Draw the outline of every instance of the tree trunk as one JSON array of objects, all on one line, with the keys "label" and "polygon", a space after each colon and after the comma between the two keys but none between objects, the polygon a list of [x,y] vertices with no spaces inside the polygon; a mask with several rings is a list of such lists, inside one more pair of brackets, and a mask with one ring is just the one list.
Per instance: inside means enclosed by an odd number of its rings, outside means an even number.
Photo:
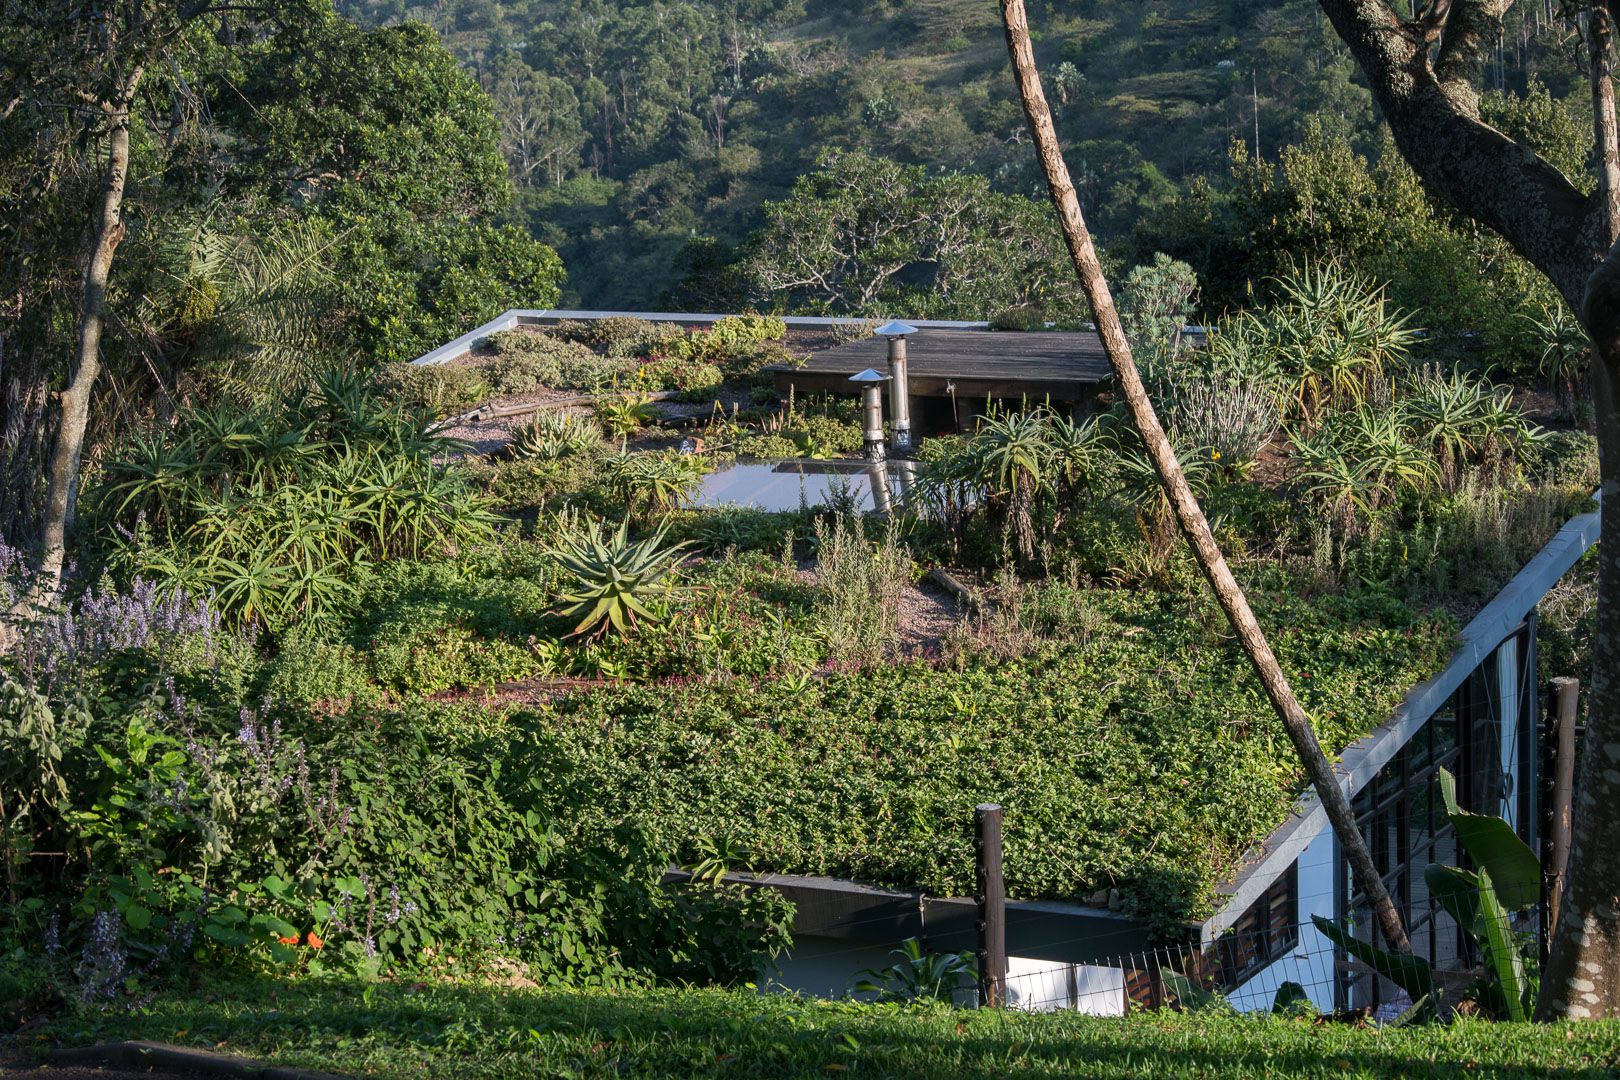
[{"label": "tree trunk", "polygon": [[1594,665],[1584,745],[1581,750],[1574,799],[1572,842],[1549,959],[1535,1010],[1538,1020],[1620,1015],[1620,815],[1614,811],[1620,804],[1620,636],[1620,513],[1609,512],[1620,504],[1620,406],[1615,397],[1620,380],[1620,176],[1620,153],[1611,70],[1611,14],[1602,3],[1594,3],[1589,12],[1589,36],[1599,182],[1610,253],[1589,280],[1580,316],[1593,339],[1594,359],[1590,380],[1599,437],[1603,504],[1599,545],[1599,598],[1593,642]]},{"label": "tree trunk", "polygon": [[1539,1019],[1620,1017],[1620,812],[1620,643],[1620,486],[1620,413],[1615,392],[1620,382],[1620,245],[1616,245],[1590,282],[1581,316],[1593,337],[1595,355],[1591,379],[1600,444],[1603,508],[1599,544],[1598,603],[1592,645],[1594,660],[1587,721],[1577,772],[1569,866],[1535,1016]]},{"label": "tree trunk", "polygon": [[1620,146],[1616,142],[1616,107],[1612,76],[1612,16],[1605,0],[1596,0],[1589,6],[1587,34],[1594,115],[1594,138],[1607,235],[1605,243],[1612,245],[1620,234],[1616,232],[1620,225]]},{"label": "tree trunk", "polygon": [[1166,492],[1179,525],[1290,738],[1349,862],[1355,883],[1368,900],[1386,944],[1398,952],[1410,951],[1402,920],[1377,871],[1345,795],[1307,717],[1291,689],[1237,581],[1228,567],[1143,387],[1062,155],[1036,69],[1023,0],[1001,0],[1004,27],[1022,103],[1077,274],[1091,306],[1116,382]]},{"label": "tree trunk", "polygon": [[108,119],[108,158],[103,182],[100,212],[84,274],[75,355],[68,387],[60,394],[61,413],[47,471],[48,484],[43,522],[37,593],[60,588],[65,558],[67,534],[72,522],[91,397],[100,371],[100,346],[106,311],[108,281],[114,255],[125,231],[121,210],[129,164],[130,142],[130,110],[141,73],[138,68],[126,82],[118,101],[103,107]]}]

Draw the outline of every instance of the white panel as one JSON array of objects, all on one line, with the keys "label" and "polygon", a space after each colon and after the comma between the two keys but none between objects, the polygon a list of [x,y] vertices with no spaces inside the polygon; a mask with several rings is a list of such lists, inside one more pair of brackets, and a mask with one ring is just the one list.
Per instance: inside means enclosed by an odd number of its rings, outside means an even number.
[{"label": "white panel", "polygon": [[1125,1015],[1125,973],[1123,969],[1072,964],[1008,956],[1007,1002],[1012,1007],[1034,1011],[1074,1010],[1088,1015],[1115,1016]]},{"label": "white panel", "polygon": [[1504,777],[1512,778],[1512,783],[1504,785],[1503,799],[1498,813],[1517,829],[1517,801],[1515,794],[1519,782],[1517,744],[1519,729],[1520,696],[1518,681],[1518,637],[1512,637],[1503,642],[1496,654],[1497,685],[1494,696],[1499,723],[1501,772]]},{"label": "white panel", "polygon": [[1334,1007],[1333,946],[1310,925],[1311,915],[1335,918],[1335,869],[1338,857],[1337,843],[1331,832],[1323,832],[1314,838],[1300,857],[1298,875],[1298,918],[1301,925],[1299,940],[1294,949],[1247,980],[1229,995],[1229,1000],[1241,1011],[1265,1011],[1271,1008],[1278,988],[1285,982],[1293,981],[1303,987],[1319,1010],[1328,1011]]}]

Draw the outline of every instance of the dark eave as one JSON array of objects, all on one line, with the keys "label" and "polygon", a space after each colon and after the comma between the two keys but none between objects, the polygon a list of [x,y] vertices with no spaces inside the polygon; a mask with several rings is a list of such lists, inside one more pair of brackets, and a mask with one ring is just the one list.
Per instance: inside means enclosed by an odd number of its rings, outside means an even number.
[{"label": "dark eave", "polygon": [[[913,396],[940,396],[1051,399],[1065,401],[1089,398],[1112,376],[1099,339],[1094,333],[993,331],[980,329],[929,329],[910,335],[907,344],[910,389]],[[850,392],[848,378],[867,368],[886,370],[887,341],[874,336],[817,352],[802,364],[770,366],[780,393],[791,387],[798,392]]]},{"label": "dark eave", "polygon": [[[770,887],[795,903],[794,935],[828,937],[893,946],[910,937],[925,939],[930,950],[951,952],[977,949],[977,907],[972,899],[931,897],[919,892],[887,889],[830,877],[742,873],[726,875],[726,881],[750,887]],[[1006,938],[1008,955],[1060,963],[1099,963],[1150,951],[1148,924],[1105,909],[1061,902],[1008,901]],[[671,867],[665,880],[689,879],[687,871]]]}]

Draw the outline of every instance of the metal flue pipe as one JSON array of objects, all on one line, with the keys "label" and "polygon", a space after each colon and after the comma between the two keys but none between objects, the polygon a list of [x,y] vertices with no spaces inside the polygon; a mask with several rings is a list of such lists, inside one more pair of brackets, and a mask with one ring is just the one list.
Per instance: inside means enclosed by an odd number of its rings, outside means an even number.
[{"label": "metal flue pipe", "polygon": [[901,455],[909,453],[913,447],[911,424],[909,414],[909,380],[907,370],[906,336],[917,332],[917,328],[895,319],[878,328],[874,333],[887,339],[890,381],[891,414],[894,450]]},{"label": "metal flue pipe", "polygon": [[866,369],[851,377],[849,381],[860,388],[862,395],[863,436],[865,456],[868,461],[880,462],[886,460],[882,411],[882,385],[890,381],[890,377],[871,369]]}]

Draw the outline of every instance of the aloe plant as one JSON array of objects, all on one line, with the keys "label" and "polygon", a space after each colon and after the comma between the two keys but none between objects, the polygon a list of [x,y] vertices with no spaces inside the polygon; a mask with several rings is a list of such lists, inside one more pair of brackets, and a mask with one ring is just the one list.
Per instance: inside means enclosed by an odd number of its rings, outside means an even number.
[{"label": "aloe plant", "polygon": [[550,552],[573,579],[571,587],[559,597],[557,614],[581,618],[571,635],[599,637],[610,629],[626,636],[643,620],[656,623],[663,617],[652,595],[661,585],[666,596],[674,591],[666,579],[677,564],[687,544],[664,546],[665,527],[633,543],[628,536],[628,523],[621,524],[613,534],[605,535],[599,523],[593,522],[584,535],[567,539]]},{"label": "aloe plant", "polygon": [[104,464],[101,482],[86,493],[86,508],[112,528],[108,562],[115,572],[167,581],[204,593],[212,592],[226,618],[281,629],[300,619],[330,616],[353,599],[352,570],[367,563],[398,556],[414,557],[475,543],[491,535],[494,519],[458,474],[439,459],[456,445],[432,434],[428,419],[383,398],[351,371],[330,371],[276,405],[186,407],[170,427],[133,439],[127,449]]},{"label": "aloe plant", "polygon": [[1046,410],[1036,410],[987,416],[975,440],[981,476],[988,491],[996,497],[1005,496],[1008,502],[1009,521],[1021,555],[1026,561],[1034,558],[1033,499],[1044,484],[1052,452]]},{"label": "aloe plant", "polygon": [[625,438],[652,422],[655,414],[652,399],[644,393],[626,393],[598,400],[595,406],[596,415],[609,434],[617,438]]},{"label": "aloe plant", "polygon": [[676,509],[690,496],[708,469],[704,460],[696,455],[669,451],[658,453],[634,453],[622,450],[605,461],[604,472],[608,485],[633,518],[640,518],[649,511],[661,513]]},{"label": "aloe plant", "polygon": [[523,460],[554,460],[570,456],[589,453],[601,444],[601,433],[593,422],[581,415],[563,412],[547,412],[515,430],[509,446],[513,457]]}]

